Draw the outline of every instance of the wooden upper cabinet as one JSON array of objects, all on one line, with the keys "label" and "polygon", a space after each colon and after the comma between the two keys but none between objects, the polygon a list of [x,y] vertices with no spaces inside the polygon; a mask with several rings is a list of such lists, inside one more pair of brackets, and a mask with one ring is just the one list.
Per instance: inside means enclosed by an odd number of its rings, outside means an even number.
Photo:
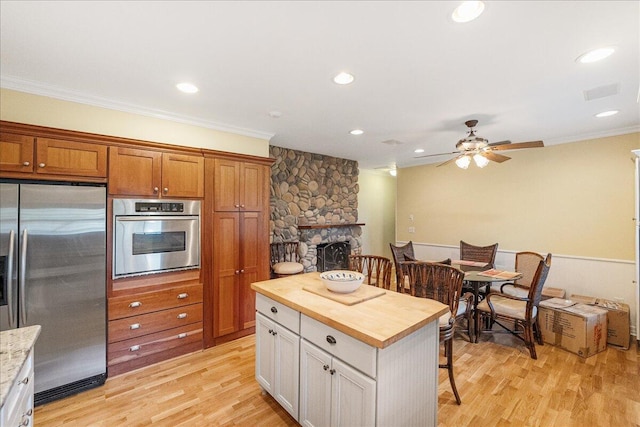
[{"label": "wooden upper cabinet", "polygon": [[0,171],[7,172],[17,172],[53,175],[76,176],[98,178],[105,178],[107,174],[107,147],[103,145],[57,139],[39,138],[9,133],[2,133],[0,137]]},{"label": "wooden upper cabinet", "polygon": [[8,133],[0,133],[0,171],[9,172],[20,172],[33,173],[35,138],[27,136]]},{"label": "wooden upper cabinet", "polygon": [[214,184],[215,188],[214,207],[214,211],[263,211],[268,197],[268,189],[266,186],[268,177],[269,167],[251,163],[220,159],[215,159],[214,169],[215,171]]},{"label": "wooden upper cabinet", "polygon": [[202,198],[204,195],[204,158],[196,156],[167,153],[162,155],[162,195],[168,197],[183,197]]},{"label": "wooden upper cabinet", "polygon": [[204,196],[204,158],[197,156],[167,153],[156,151],[135,149],[120,147],[111,147],[109,154],[109,194],[116,195],[128,195],[162,197],[181,197],[200,198]]}]

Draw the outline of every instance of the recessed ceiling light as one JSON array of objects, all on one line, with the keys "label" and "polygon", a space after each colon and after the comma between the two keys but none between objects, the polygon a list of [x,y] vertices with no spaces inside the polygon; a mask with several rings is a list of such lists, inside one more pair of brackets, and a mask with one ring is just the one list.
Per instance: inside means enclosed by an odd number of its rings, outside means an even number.
[{"label": "recessed ceiling light", "polygon": [[282,115],[283,114],[279,111],[273,110],[268,113],[270,117],[275,118],[280,118]]},{"label": "recessed ceiling light", "polygon": [[581,63],[591,63],[599,61],[606,58],[614,53],[615,49],[612,47],[607,47],[603,48],[599,48],[585,53],[579,56],[576,60]]},{"label": "recessed ceiling light", "polygon": [[363,130],[359,129],[353,129],[355,130],[351,130],[350,133],[352,135],[361,135],[365,132]]},{"label": "recessed ceiling light", "polygon": [[199,90],[196,86],[190,83],[184,82],[176,85],[177,88],[181,91],[185,93],[197,93]]},{"label": "recessed ceiling light", "polygon": [[460,23],[465,23],[471,21],[475,19],[483,12],[484,8],[484,3],[481,1],[465,1],[457,7],[454,11],[451,16],[454,21]]},{"label": "recessed ceiling light", "polygon": [[620,111],[616,110],[608,110],[610,111],[606,111],[596,114],[595,117],[600,118],[612,116],[616,114]]},{"label": "recessed ceiling light", "polygon": [[414,153],[422,153],[426,150],[420,148],[415,150],[414,149]]},{"label": "recessed ceiling light", "polygon": [[354,76],[351,74],[345,72],[341,72],[334,77],[333,81],[338,84],[342,85],[346,85],[352,83],[354,80]]}]

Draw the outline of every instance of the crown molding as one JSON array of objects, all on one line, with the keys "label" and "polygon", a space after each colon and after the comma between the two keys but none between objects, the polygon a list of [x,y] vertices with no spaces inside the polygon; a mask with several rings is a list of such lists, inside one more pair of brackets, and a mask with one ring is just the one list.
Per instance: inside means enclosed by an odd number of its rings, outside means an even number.
[{"label": "crown molding", "polygon": [[100,97],[93,96],[69,90],[64,88],[9,76],[0,76],[0,88],[13,90],[82,104],[155,118],[190,125],[261,139],[270,140],[276,134],[204,120],[188,116],[184,116],[161,110],[153,109]]}]

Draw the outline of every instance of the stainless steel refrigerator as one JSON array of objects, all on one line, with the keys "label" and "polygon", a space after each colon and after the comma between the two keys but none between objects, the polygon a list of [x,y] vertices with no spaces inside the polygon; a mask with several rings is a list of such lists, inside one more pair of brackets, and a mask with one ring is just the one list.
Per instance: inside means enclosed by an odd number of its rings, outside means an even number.
[{"label": "stainless steel refrigerator", "polygon": [[104,383],[106,375],[106,188],[101,186],[61,183],[57,185],[3,180],[0,184],[0,272],[2,279],[0,294],[0,331],[32,325],[41,325],[41,333],[35,345],[35,405],[42,404]]}]

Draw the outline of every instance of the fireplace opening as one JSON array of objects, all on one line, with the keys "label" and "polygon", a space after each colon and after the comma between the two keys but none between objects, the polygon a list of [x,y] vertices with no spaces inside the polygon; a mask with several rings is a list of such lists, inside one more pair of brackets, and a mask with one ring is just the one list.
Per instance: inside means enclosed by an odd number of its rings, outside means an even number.
[{"label": "fireplace opening", "polygon": [[349,265],[349,256],[351,249],[349,242],[336,242],[332,243],[317,244],[317,271],[322,272],[332,270],[348,269]]}]

